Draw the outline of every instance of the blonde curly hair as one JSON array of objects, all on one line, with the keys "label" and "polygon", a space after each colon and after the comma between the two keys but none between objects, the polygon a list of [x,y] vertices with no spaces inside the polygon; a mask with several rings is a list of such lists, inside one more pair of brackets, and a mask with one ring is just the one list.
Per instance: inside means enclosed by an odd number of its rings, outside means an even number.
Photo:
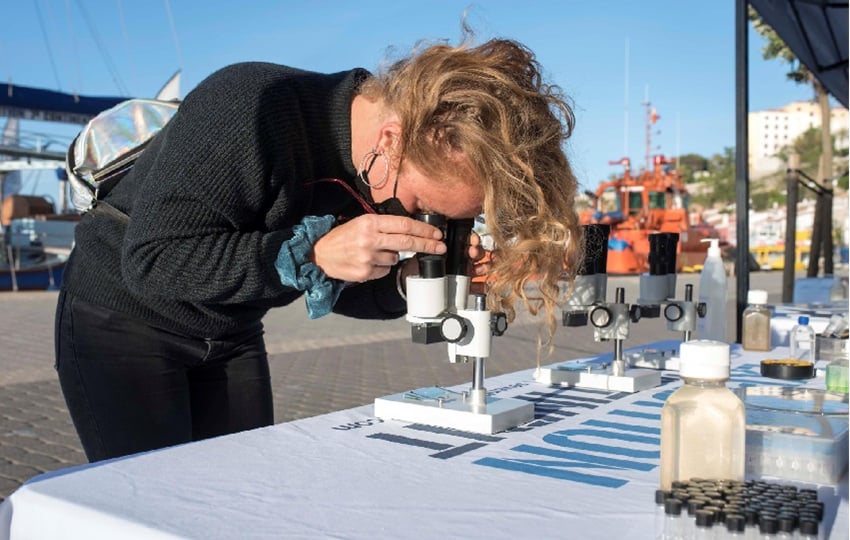
[{"label": "blonde curly hair", "polygon": [[503,311],[513,320],[516,301],[522,301],[530,314],[537,315],[542,309],[550,344],[558,323],[557,309],[563,299],[559,285],[563,277],[570,283],[581,257],[582,232],[574,205],[577,183],[563,148],[574,127],[574,116],[559,87],[545,83],[535,55],[522,44],[506,39],[494,39],[473,46],[471,33],[465,25],[463,38],[457,47],[442,43],[426,45],[365,82],[360,91],[368,98],[383,100],[386,106],[396,113],[402,125],[401,156],[434,178],[455,178],[458,154],[463,156],[477,174],[466,181],[480,183],[485,195],[484,212],[488,231],[496,241],[488,283],[488,306]]}]

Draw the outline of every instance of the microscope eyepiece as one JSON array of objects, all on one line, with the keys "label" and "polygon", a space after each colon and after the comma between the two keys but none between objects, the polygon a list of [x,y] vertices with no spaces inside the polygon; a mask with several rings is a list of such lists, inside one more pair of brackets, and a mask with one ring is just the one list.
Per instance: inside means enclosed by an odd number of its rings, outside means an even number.
[{"label": "microscope eyepiece", "polygon": [[[420,277],[428,279],[445,277],[446,273],[446,257],[443,255],[427,254],[422,254],[417,257]],[[447,220],[445,216],[441,214],[429,213],[416,214],[412,217],[417,220],[434,226],[440,229],[445,240],[447,232]]]},{"label": "microscope eyepiece", "polygon": [[418,257],[419,276],[426,279],[429,279],[445,277],[446,273],[445,264],[445,258],[438,255],[422,255]]}]

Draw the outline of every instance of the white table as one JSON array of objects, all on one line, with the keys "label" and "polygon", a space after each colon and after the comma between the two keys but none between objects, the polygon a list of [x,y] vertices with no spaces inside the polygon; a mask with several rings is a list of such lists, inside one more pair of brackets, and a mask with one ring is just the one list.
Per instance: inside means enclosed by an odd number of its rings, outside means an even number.
[{"label": "white table", "polygon": [[[488,437],[376,419],[367,406],[107,462],[47,474],[31,479],[0,506],[0,538],[35,539],[306,538],[365,539],[533,538],[648,539],[654,538],[654,492],[658,485],[660,413],[664,398],[680,383],[674,374],[666,374],[660,387],[636,394],[554,388],[535,383],[529,370],[487,380],[487,387],[498,395],[535,400],[538,419],[527,428]],[[825,525],[831,539],[847,538],[848,520],[847,475],[837,487],[822,486],[819,495],[827,495]],[[736,382],[758,382],[755,356],[748,353],[734,352]]]}]

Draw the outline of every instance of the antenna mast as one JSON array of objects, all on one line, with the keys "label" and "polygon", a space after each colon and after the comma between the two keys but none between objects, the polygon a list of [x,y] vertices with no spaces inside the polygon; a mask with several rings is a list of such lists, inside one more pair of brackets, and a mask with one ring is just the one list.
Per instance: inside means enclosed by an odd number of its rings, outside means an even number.
[{"label": "antenna mast", "polygon": [[645,92],[645,100],[641,104],[645,106],[645,167],[647,171],[651,170],[652,158],[652,144],[651,140],[652,134],[652,125],[655,124],[660,117],[652,106],[652,105],[649,99],[649,88],[647,84]]}]

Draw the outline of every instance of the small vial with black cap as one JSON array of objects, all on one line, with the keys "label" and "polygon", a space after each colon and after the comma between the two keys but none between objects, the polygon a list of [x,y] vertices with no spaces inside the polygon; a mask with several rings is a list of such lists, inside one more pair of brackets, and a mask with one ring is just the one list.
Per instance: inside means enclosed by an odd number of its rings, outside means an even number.
[{"label": "small vial with black cap", "polygon": [[811,519],[801,519],[799,526],[799,533],[798,538],[801,540],[817,540],[819,537],[819,522]]},{"label": "small vial with black cap", "polygon": [[695,512],[695,527],[693,537],[696,540],[715,540],[714,519],[714,515],[712,511],[703,509]]},{"label": "small vial with black cap", "polygon": [[655,500],[656,506],[655,510],[654,531],[654,538],[658,539],[663,538],[665,519],[666,519],[665,508],[665,501],[671,497],[671,492],[660,489],[655,490]]},{"label": "small vial with black cap", "polygon": [[742,539],[746,538],[746,522],[744,516],[740,514],[731,513],[726,515],[725,524],[727,535],[726,533],[726,538],[738,539]]},{"label": "small vial with black cap", "polygon": [[772,514],[761,514],[759,520],[759,532],[761,536],[757,537],[761,540],[777,540],[777,535],[779,528],[777,517]]},{"label": "small vial with black cap", "polygon": [[749,540],[758,538],[759,532],[758,524],[759,518],[759,513],[757,509],[752,507],[746,507],[743,514],[745,518],[746,528],[746,538]]},{"label": "small vial with black cap", "polygon": [[778,530],[776,537],[777,539],[786,540],[794,540],[796,527],[796,516],[786,513],[784,513],[777,516]]},{"label": "small vial with black cap", "polygon": [[664,540],[676,540],[684,538],[684,528],[686,517],[682,515],[682,501],[671,497],[665,500],[664,504],[665,516],[663,532],[661,538]]}]

